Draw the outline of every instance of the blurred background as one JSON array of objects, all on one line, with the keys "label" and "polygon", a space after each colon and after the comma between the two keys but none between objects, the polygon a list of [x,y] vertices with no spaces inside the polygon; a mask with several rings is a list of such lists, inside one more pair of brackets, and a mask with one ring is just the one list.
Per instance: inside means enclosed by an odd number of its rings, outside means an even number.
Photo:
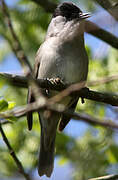
[{"label": "blurred background", "polygon": [[[98,126],[92,126],[83,122],[71,120],[71,121],[62,133],[57,132],[55,164],[53,173],[50,179],[44,176],[40,178],[37,172],[37,160],[40,144],[40,127],[37,114],[34,112],[34,122],[33,129],[30,133],[27,129],[26,117],[15,119],[17,118],[12,118],[10,123],[4,124],[3,128],[17,156],[22,163],[26,172],[30,174],[33,180],[49,180],[47,179],[56,180],[84,180],[95,177],[111,174],[118,174],[118,131],[113,131],[109,129]],[[36,52],[43,41],[45,37],[46,31],[52,15],[51,13],[46,12],[44,8],[36,3],[35,0],[6,0],[14,29],[29,60],[33,67]],[[89,68],[88,81],[96,80],[113,75],[116,75],[118,71],[118,51],[107,44],[85,32],[85,38],[86,48],[89,58]],[[0,72],[5,72],[15,74],[23,75],[23,70],[12,50],[12,37],[7,27],[5,26],[4,17],[0,8]],[[118,36],[118,24],[110,14],[94,1],[80,0],[73,0],[73,2],[81,8],[83,12],[91,12],[92,16],[89,21],[94,22],[101,27],[117,36]],[[8,109],[11,109],[16,106],[25,105],[27,100],[27,89],[13,87],[9,85],[1,79],[0,82],[0,111],[2,112]],[[79,100],[76,110],[84,114],[88,114],[102,120],[104,118],[114,120],[117,124],[118,116],[118,108],[105,104],[96,102],[86,99],[84,105]],[[0,180],[22,180],[24,179],[18,170],[15,163],[11,157],[9,152],[0,135]],[[117,93],[118,89],[118,81],[114,81],[106,84],[101,84],[88,88],[102,92]],[[60,0],[53,0],[52,3],[58,3],[63,2]],[[112,4],[116,2],[112,0]]]}]

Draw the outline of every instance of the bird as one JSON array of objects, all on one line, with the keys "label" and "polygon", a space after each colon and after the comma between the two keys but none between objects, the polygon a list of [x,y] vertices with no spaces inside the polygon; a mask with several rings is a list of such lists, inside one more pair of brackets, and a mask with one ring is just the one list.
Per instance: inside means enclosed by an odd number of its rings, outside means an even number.
[{"label": "bird", "polygon": [[[90,17],[90,13],[83,13],[80,8],[71,2],[64,2],[59,4],[53,13],[51,21],[48,27],[46,36],[44,41],[41,45],[36,54],[34,69],[34,75],[36,79],[51,79],[55,81],[57,79],[61,80],[64,84],[72,84],[82,82],[86,82],[87,78],[88,70],[88,56],[85,48],[84,39],[84,31],[85,19]],[[41,129],[40,144],[40,148],[38,164],[38,170],[39,176],[45,175],[49,178],[51,176],[54,166],[55,142],[57,126],[61,132],[70,120],[70,118],[65,115],[60,114],[56,112],[51,112],[49,118],[45,118],[43,109],[37,113],[39,114],[39,118]],[[64,104],[67,109],[74,112],[79,98],[69,96],[62,99],[60,104]],[[28,112],[27,114],[28,130],[32,130],[33,118],[32,112]],[[47,97],[51,97],[57,94],[59,92],[52,90],[41,90]],[[28,94],[28,103],[31,103],[35,101],[31,87],[29,87]]]}]

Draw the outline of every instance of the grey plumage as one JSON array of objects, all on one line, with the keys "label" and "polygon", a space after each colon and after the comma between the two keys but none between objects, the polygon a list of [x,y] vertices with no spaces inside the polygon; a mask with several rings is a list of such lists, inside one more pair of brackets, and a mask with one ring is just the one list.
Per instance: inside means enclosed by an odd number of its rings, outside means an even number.
[{"label": "grey plumage", "polygon": [[[86,81],[87,77],[88,69],[88,59],[85,48],[84,43],[84,23],[83,19],[84,19],[90,16],[87,14],[82,14],[82,11],[78,7],[71,3],[67,2],[59,5],[55,11],[52,19],[47,31],[47,34],[44,43],[40,47],[36,55],[34,72],[35,70],[35,78],[59,78],[65,83],[70,83],[70,84],[79,82]],[[41,128],[41,134],[40,151],[39,156],[38,171],[40,176],[44,175],[44,174],[50,177],[53,170],[54,156],[55,141],[57,125],[61,121],[59,127],[61,131],[69,121],[70,119],[57,113],[51,112],[50,118],[45,118],[43,111],[39,112]],[[60,103],[64,104],[67,108],[72,108],[74,112],[78,99],[69,97],[65,97]],[[30,131],[32,127],[32,114],[28,112],[27,116],[28,124]],[[35,101],[32,94],[31,88],[29,90],[28,103]],[[57,93],[56,91],[49,91],[48,97],[50,97]]]}]

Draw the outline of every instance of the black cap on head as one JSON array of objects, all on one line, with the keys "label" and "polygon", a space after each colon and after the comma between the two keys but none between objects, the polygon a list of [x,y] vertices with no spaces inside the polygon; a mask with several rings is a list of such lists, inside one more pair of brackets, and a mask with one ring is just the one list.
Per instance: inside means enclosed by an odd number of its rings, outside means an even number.
[{"label": "black cap on head", "polygon": [[79,14],[82,14],[82,12],[76,5],[71,2],[64,2],[62,3],[56,8],[54,13],[53,16],[53,17],[60,16],[66,17],[67,20],[71,20],[79,17]]}]

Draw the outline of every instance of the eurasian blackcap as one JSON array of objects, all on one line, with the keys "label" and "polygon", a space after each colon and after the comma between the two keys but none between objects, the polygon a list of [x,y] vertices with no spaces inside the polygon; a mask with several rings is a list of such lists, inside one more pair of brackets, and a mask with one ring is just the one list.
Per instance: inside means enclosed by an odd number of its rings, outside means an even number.
[{"label": "eurasian blackcap", "polygon": [[[54,13],[51,21],[48,28],[46,37],[44,43],[40,47],[36,55],[34,72],[35,74],[35,78],[43,78],[54,79],[59,78],[63,83],[68,84],[76,83],[86,81],[87,77],[88,69],[88,57],[85,49],[84,40],[84,23],[85,25],[84,19],[88,18],[91,14],[84,13],[74,4],[70,2],[64,2],[59,5],[56,9]],[[51,112],[50,118],[46,118],[44,115],[44,111],[39,111],[39,116],[41,129],[40,151],[39,156],[38,171],[40,176],[44,175],[44,174],[50,177],[53,170],[55,141],[57,126],[59,123],[59,130],[63,130],[63,129],[70,119],[64,115],[61,115],[55,112]],[[74,112],[78,99],[78,98],[66,97],[60,102],[70,109]],[[29,130],[33,129],[32,128],[32,114],[31,112],[27,114],[27,117]],[[28,95],[28,103],[34,102],[34,98],[30,87]],[[58,92],[49,90],[47,96],[50,97]]]}]

